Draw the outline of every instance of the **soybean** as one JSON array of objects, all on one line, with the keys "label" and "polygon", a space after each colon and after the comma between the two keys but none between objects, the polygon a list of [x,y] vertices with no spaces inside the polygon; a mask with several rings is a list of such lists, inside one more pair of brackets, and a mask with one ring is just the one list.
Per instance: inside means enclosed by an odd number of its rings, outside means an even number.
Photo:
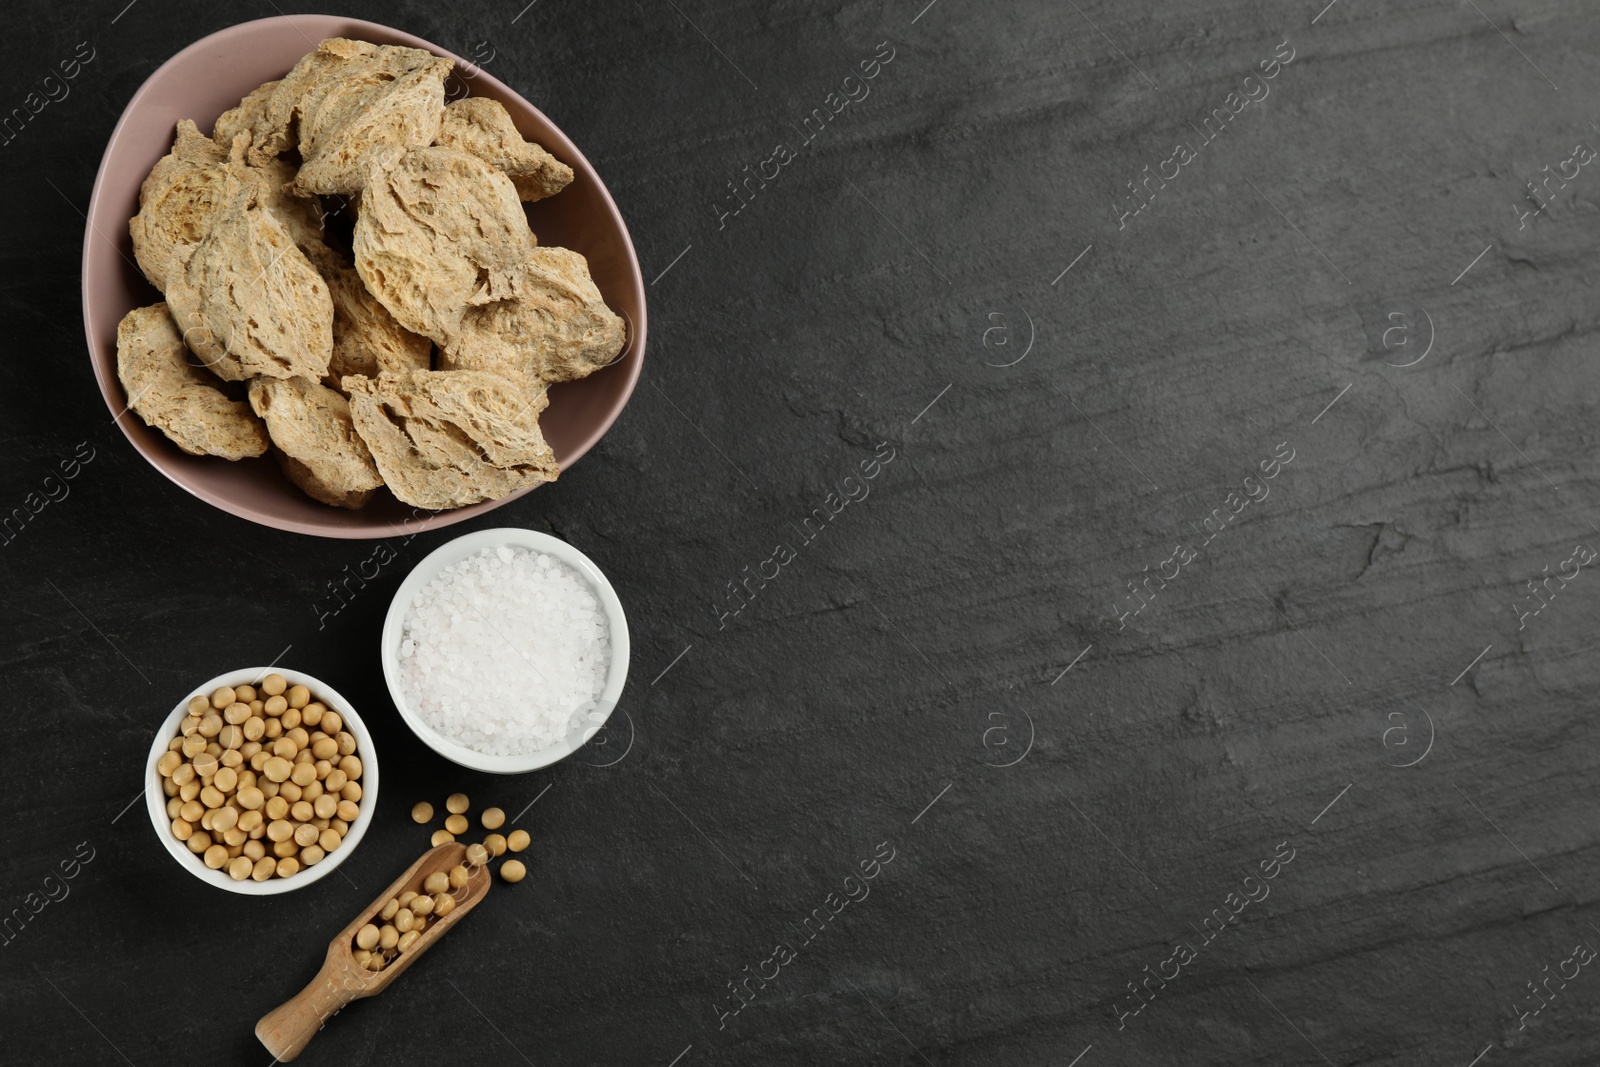
[{"label": "soybean", "polygon": [[156,763],[174,838],[183,842],[212,869],[223,870],[234,880],[289,877],[320,861],[340,846],[360,813],[362,762],[353,736],[342,730],[344,720],[301,685],[292,686],[280,675],[270,675],[257,686],[219,687],[209,694],[196,694],[185,704],[185,714]]}]

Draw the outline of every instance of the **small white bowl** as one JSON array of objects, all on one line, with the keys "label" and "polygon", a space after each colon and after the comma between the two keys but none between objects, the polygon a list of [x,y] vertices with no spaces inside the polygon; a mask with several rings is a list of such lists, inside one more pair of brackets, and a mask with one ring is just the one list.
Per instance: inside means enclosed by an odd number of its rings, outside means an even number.
[{"label": "small white bowl", "polygon": [[[370,825],[376,808],[379,780],[378,763],[371,735],[348,701],[330,686],[315,677],[278,666],[229,671],[189,690],[159,728],[149,752],[146,781],[147,808],[156,834],[175,859],[194,876],[223,890],[246,895],[273,895],[300,889],[330,874],[354,851]],[[235,881],[222,870],[212,870],[183,842],[174,837],[166,808],[167,800],[156,764],[179,729],[190,699],[196,695],[209,695],[220,686],[256,685],[270,673],[278,673],[291,685],[304,684],[320,702],[340,715],[347,729],[355,736],[362,765],[360,812],[340,847],[321,861],[287,878]]]},{"label": "small white bowl", "polygon": [[[545,534],[521,528],[496,528],[471,533],[450,541],[424,558],[401,584],[390,605],[381,637],[381,660],[389,691],[402,718],[426,745],[452,762],[475,770],[501,774],[525,773],[553,764],[577,751],[603,726],[619,700],[626,681],[630,657],[629,631],[621,603],[608,579],[588,557],[565,542]],[[562,739],[546,749],[525,756],[502,756],[480,753],[443,736],[409,706],[400,677],[399,658],[406,613],[419,590],[448,567],[486,549],[504,547],[528,549],[555,557],[585,576],[605,612],[609,630],[610,660],[605,686],[596,701],[597,710],[573,722]]]}]

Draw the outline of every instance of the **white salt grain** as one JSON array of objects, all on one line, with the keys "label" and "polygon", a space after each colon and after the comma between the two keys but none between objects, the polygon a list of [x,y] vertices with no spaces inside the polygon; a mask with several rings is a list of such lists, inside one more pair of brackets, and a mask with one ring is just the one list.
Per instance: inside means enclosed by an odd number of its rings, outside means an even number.
[{"label": "white salt grain", "polygon": [[609,626],[593,589],[581,573],[548,554],[503,546],[484,550],[444,569],[414,597],[404,622],[399,662],[402,688],[409,706],[443,736],[481,754],[508,756],[532,755],[572,735],[576,742],[589,734],[610,663]]}]

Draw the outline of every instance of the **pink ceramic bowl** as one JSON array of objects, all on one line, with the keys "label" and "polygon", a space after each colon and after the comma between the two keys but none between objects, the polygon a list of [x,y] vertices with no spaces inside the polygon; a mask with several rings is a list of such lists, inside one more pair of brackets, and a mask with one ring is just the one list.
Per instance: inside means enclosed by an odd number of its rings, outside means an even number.
[{"label": "pink ceramic bowl", "polygon": [[154,72],[129,102],[110,139],[91,195],[83,253],[83,308],[88,345],[99,386],[118,424],[137,450],[165,476],[200,499],[243,518],[288,531],[332,537],[375,538],[445,526],[482,514],[529,491],[445,512],[420,512],[381,491],[365,509],[351,512],[316,503],[288,482],[270,456],[238,462],[187,455],[130,411],[116,372],[116,328],[127,311],[162,299],[133,262],[128,222],[138,209],[138,190],[152,166],[170,150],[176,122],[189,117],[207,133],[217,117],[262,82],[280,78],[322,39],[338,36],[425,49],[456,59],[472,95],[495,99],[506,107],[524,137],[538,143],[575,170],[575,181],[558,195],[524,207],[541,244],[572,248],[587,257],[593,278],[610,307],[629,321],[629,344],[616,362],[580,381],[553,386],[541,426],[564,471],[585,454],[616,420],[636,384],[645,350],[646,318],[643,277],[627,229],[613,200],[587,159],[545,115],[494,77],[431,42],[379,24],[336,16],[294,15],[249,22],[207,36],[184,49]]}]

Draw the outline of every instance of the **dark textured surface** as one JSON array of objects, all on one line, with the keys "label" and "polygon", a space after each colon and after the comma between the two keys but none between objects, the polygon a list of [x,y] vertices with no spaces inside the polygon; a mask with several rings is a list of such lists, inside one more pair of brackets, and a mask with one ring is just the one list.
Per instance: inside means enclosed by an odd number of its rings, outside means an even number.
[{"label": "dark textured surface", "polygon": [[[469,55],[538,104],[586,150],[629,220],[651,288],[651,356],[633,403],[601,446],[559,482],[473,526],[523,524],[568,538],[610,574],[631,614],[636,656],[618,730],[590,762],[501,780],[457,771],[414,742],[387,701],[375,647],[383,610],[409,565],[463,528],[417,538],[345,609],[318,622],[327,584],[374,549],[259,529],[185,497],[138,459],[108,418],[84,356],[77,297],[81,215],[106,135],[142,78],[185,43],[274,4],[12,4],[1,17],[6,111],[85,40],[95,57],[0,153],[5,209],[4,507],[24,506],[79,446],[94,459],[0,549],[4,583],[3,910],[25,906],[80,841],[95,858],[0,950],[0,1058],[9,1063],[268,1063],[252,1023],[309,979],[327,939],[426,844],[406,810],[458,788],[521,816],[536,839],[528,881],[497,894],[391,990],[334,1018],[302,1063],[783,1064],[1589,1064],[1600,1058],[1600,979],[1570,960],[1579,941],[1600,947],[1593,700],[1600,577],[1581,572],[1520,629],[1515,607],[1596,533],[1595,244],[1600,176],[1588,166],[1519,229],[1525,182],[1596,142],[1596,13],[1580,0],[1160,4],[939,2],[799,4],[352,3],[345,13],[393,24]],[[284,651],[284,663],[326,678],[357,703],[380,738],[384,786],[373,830],[339,876],[273,900],[226,896],[189,878],[160,849],[136,796],[152,728],[192,683]],[[1123,229],[1124,185],[1163,162],[1287,38],[1296,58]],[[809,145],[795,127],[883,42],[895,57]],[[808,944],[799,923],[881,848],[893,861]],[[783,543],[795,554],[737,615],[726,587]],[[795,155],[739,214],[728,187],[782,143]],[[1137,1016],[1128,984],[1172,966],[1179,937],[1195,955]],[[794,955],[739,1013],[728,983],[764,968],[779,942]],[[1202,921],[1244,887],[1265,895],[1208,944]],[[1127,582],[1195,557],[1138,615]],[[852,484],[857,496],[808,544],[797,525]],[[1252,486],[1258,496],[1210,542],[1201,521]],[[1294,458],[1266,483],[1244,480],[1279,447]],[[838,490],[883,441],[893,461]]]}]

